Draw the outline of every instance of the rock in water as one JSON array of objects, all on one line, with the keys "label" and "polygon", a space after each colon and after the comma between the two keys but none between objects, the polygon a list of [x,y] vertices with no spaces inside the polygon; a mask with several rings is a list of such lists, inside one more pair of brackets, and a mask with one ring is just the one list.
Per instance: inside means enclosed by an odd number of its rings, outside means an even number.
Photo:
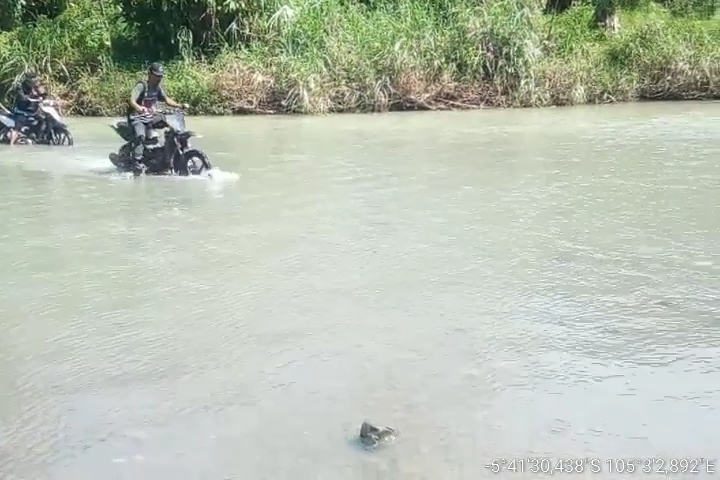
[{"label": "rock in water", "polygon": [[359,434],[360,441],[363,445],[370,448],[374,448],[380,445],[384,445],[395,441],[399,433],[396,429],[389,427],[377,427],[367,422],[363,422],[360,429],[360,436]]}]

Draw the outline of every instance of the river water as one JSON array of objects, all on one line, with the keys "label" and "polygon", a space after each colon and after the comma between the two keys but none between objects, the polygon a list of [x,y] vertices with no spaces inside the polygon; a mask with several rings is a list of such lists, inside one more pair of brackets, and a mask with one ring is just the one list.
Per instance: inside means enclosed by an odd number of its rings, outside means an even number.
[{"label": "river water", "polygon": [[[703,478],[720,466],[720,104],[675,103],[562,109],[289,118],[189,118],[189,126],[205,136],[195,141],[223,172],[214,179],[126,178],[110,173],[107,153],[119,144],[106,119],[71,119],[75,148],[0,147],[0,396],[0,476],[3,480],[218,479],[409,479],[546,478],[531,472],[508,471],[514,458],[600,458],[603,468],[591,478],[620,478],[606,461],[636,458],[696,458],[697,475],[671,478]],[[363,419],[399,428],[398,442],[372,453],[353,442]],[[506,462],[500,475],[486,467],[494,459]]]}]

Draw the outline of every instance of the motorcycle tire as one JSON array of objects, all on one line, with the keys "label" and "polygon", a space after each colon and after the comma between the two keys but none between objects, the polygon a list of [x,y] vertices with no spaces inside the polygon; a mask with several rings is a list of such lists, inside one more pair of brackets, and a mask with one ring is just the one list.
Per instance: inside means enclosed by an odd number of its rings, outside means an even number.
[{"label": "motorcycle tire", "polygon": [[196,175],[200,175],[212,169],[212,165],[204,152],[196,149],[191,149],[182,154],[176,155],[173,167],[176,174],[181,176]]},{"label": "motorcycle tire", "polygon": [[62,145],[69,146],[74,146],[74,140],[72,134],[65,128],[55,128],[51,133],[51,144],[60,146]]}]

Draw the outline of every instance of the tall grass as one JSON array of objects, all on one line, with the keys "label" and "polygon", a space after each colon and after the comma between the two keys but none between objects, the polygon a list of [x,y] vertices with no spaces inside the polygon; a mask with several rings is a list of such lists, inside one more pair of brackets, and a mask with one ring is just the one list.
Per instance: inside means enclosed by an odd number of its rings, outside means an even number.
[{"label": "tall grass", "polygon": [[[632,12],[621,12],[621,30],[618,34],[606,34],[591,24],[593,6],[581,3],[560,16],[544,16],[536,0],[369,0],[365,3],[348,0],[266,0],[261,12],[245,23],[243,47],[226,48],[210,59],[199,58],[192,50],[192,35],[178,35],[182,55],[167,64],[166,88],[173,97],[191,103],[195,112],[212,114],[284,112],[307,113],[417,109],[475,108],[482,106],[542,106],[652,99],[720,98],[720,21],[676,15],[655,3],[645,3]],[[143,76],[143,63],[119,59],[118,50],[135,33],[122,21],[117,8],[99,12],[96,0],[76,1],[58,18],[39,21],[36,25],[0,33],[0,88],[8,89],[25,69],[40,71],[73,114],[108,115],[121,113],[132,84]]]}]

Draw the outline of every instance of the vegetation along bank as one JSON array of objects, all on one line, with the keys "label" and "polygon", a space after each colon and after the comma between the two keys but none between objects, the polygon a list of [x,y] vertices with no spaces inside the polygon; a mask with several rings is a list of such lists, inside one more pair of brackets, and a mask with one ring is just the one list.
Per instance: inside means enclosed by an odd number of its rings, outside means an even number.
[{"label": "vegetation along bank", "polygon": [[263,113],[311,113],[583,104],[650,99],[720,99],[720,15],[715,0],[1,0],[0,17],[0,98],[26,69],[37,71],[65,105],[65,113],[79,115],[121,115],[133,83],[144,77],[144,69],[151,60],[165,61],[168,92],[178,100],[190,103],[194,114]]}]

